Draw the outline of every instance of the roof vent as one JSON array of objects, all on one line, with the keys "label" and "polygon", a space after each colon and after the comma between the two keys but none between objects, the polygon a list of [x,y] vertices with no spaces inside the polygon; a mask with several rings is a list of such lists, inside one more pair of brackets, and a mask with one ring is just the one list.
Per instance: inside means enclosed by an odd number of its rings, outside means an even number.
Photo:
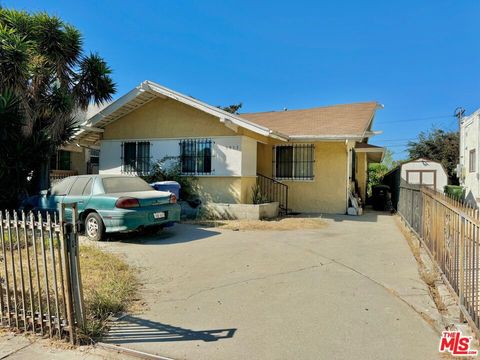
[{"label": "roof vent", "polygon": [[287,111],[288,110],[285,106],[283,109],[283,111]]}]

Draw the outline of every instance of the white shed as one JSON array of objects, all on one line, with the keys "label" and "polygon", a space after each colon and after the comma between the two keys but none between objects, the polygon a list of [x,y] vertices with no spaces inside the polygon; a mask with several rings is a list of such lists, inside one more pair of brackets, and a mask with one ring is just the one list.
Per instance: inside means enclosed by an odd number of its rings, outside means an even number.
[{"label": "white shed", "polygon": [[418,184],[431,187],[431,188],[443,193],[445,185],[448,185],[448,175],[441,163],[423,158],[416,159],[406,162],[400,165],[401,169],[401,181],[410,184]]}]

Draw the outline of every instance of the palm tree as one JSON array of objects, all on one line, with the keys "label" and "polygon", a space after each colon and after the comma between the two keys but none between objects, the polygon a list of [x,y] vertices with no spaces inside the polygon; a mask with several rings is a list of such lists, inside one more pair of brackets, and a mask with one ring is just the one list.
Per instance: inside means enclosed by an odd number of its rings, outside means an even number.
[{"label": "palm tree", "polygon": [[71,137],[75,129],[74,115],[80,110],[85,110],[90,103],[100,104],[111,99],[116,87],[111,77],[111,70],[103,59],[95,53],[84,54],[82,47],[83,43],[81,33],[74,27],[64,22],[60,18],[43,13],[31,13],[9,9],[0,8],[0,101],[7,99],[16,107],[17,118],[21,118],[21,135],[23,140],[28,139],[29,149],[20,152],[16,149],[6,149],[2,145],[2,151],[10,152],[10,157],[29,156],[38,160],[31,170],[37,190],[48,184],[48,165],[50,156]]}]

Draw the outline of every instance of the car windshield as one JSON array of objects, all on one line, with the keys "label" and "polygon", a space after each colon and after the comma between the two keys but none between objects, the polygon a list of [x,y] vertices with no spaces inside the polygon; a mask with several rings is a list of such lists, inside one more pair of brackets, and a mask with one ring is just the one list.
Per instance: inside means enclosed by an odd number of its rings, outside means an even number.
[{"label": "car windshield", "polygon": [[109,177],[103,179],[103,186],[106,193],[133,192],[140,191],[145,191],[154,190],[149,184],[140,178],[136,177]]}]

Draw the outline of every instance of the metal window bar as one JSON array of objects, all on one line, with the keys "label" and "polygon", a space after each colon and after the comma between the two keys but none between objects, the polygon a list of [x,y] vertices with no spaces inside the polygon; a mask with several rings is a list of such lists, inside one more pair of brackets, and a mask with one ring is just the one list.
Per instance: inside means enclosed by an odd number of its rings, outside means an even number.
[{"label": "metal window bar", "polygon": [[213,173],[212,164],[212,159],[213,153],[212,149],[213,141],[210,139],[186,139],[180,141],[180,157],[182,169],[182,174],[187,175],[204,175]]},{"label": "metal window bar", "polygon": [[150,149],[152,145],[149,141],[141,141],[137,142],[131,141],[133,142],[122,142],[121,147],[121,151],[122,173],[136,175],[147,175],[150,171],[151,162]]},{"label": "metal window bar", "polygon": [[283,180],[314,180],[314,165],[315,161],[314,154],[314,144],[295,144],[293,145],[278,145],[273,148],[273,172],[276,179]]}]

